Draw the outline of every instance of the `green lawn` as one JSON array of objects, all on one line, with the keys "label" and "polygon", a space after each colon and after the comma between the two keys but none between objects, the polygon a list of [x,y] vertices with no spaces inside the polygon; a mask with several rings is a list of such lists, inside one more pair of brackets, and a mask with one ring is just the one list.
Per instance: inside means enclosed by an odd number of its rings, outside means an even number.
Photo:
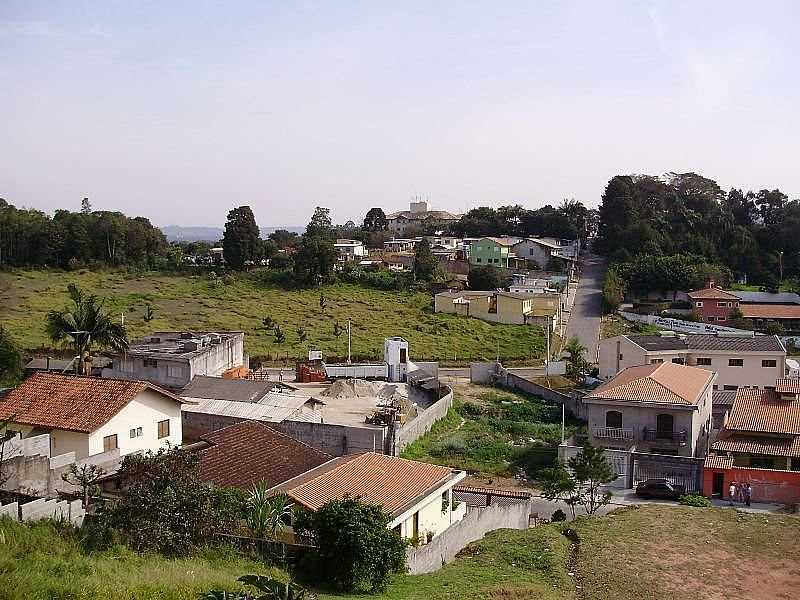
[{"label": "green lawn", "polygon": [[[513,476],[520,467],[532,474],[538,467],[550,465],[556,458],[556,447],[561,440],[561,408],[534,396],[485,386],[471,385],[456,385],[454,405],[445,418],[436,423],[430,432],[407,447],[403,457],[477,472],[482,475]],[[568,421],[566,431],[567,437],[575,431],[575,424]]]},{"label": "green lawn", "polygon": [[84,554],[73,537],[58,534],[47,521],[28,526],[2,518],[0,527],[0,600],[87,600],[91,599],[116,600],[197,600],[200,594],[211,589],[236,589],[235,579],[241,575],[252,573],[284,577],[283,572],[237,556],[232,553],[210,552],[196,557],[181,559],[167,559],[157,555],[139,555],[124,547],[117,547],[107,552]]},{"label": "green lawn", "polygon": [[[125,322],[134,338],[155,330],[242,330],[246,332],[246,349],[252,357],[304,356],[309,348],[321,349],[327,357],[345,357],[347,348],[346,333],[335,337],[333,324],[353,320],[353,357],[382,358],[384,337],[398,335],[409,339],[411,356],[419,360],[493,360],[498,348],[503,359],[538,359],[544,352],[543,332],[537,326],[495,325],[475,319],[434,313],[430,294],[382,291],[348,284],[336,284],[313,290],[288,291],[258,282],[257,274],[237,276],[231,285],[216,284],[203,277],[158,273],[132,274],[121,271],[73,272],[26,270],[0,273],[0,323],[9,328],[21,347],[30,351],[50,346],[44,330],[44,317],[48,310],[62,307],[66,301],[66,287],[71,281],[106,298],[106,307],[115,314],[125,313]],[[283,345],[276,345],[273,334],[263,329],[260,322],[268,315],[280,325],[288,340]],[[143,320],[147,303],[154,307],[154,319],[149,323]],[[304,345],[298,342],[297,327],[303,327],[309,337]],[[325,314],[319,308],[320,290],[328,301]]]}]

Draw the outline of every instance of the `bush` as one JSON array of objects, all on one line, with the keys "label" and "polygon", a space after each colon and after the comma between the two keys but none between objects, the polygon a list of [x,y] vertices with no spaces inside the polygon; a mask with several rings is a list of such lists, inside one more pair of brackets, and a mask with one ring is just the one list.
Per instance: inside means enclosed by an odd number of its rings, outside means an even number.
[{"label": "bush", "polygon": [[462,414],[464,417],[471,418],[476,418],[481,416],[484,410],[478,405],[474,403],[470,402],[465,402],[458,407],[458,412]]},{"label": "bush", "polygon": [[467,451],[467,445],[464,439],[459,436],[451,436],[438,441],[433,446],[430,451],[432,455],[439,457],[445,458],[463,454]]},{"label": "bush", "polygon": [[551,522],[561,522],[566,521],[567,517],[563,510],[559,509],[558,509],[552,513],[551,518]]},{"label": "bush", "polygon": [[680,497],[679,502],[682,505],[698,507],[708,507],[712,506],[711,500],[700,494],[694,493],[692,494],[686,494]]}]

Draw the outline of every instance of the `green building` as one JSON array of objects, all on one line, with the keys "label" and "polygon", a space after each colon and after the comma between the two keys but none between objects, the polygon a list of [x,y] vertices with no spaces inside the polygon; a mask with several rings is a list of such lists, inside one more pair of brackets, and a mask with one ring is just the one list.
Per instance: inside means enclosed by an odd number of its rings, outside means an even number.
[{"label": "green building", "polygon": [[471,264],[478,266],[491,265],[502,268],[513,268],[516,262],[516,257],[511,249],[514,244],[520,240],[512,238],[504,238],[486,237],[473,242],[470,247],[469,259]]}]

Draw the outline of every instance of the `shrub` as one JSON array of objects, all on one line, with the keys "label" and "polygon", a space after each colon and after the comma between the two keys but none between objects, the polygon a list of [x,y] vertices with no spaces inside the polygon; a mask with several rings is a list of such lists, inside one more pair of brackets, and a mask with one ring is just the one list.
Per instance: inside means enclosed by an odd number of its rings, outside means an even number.
[{"label": "shrub", "polygon": [[462,454],[467,451],[467,445],[464,439],[458,436],[451,436],[438,441],[433,446],[430,451],[432,455],[440,457],[450,457]]},{"label": "shrub", "polygon": [[692,494],[685,494],[680,497],[679,502],[682,505],[698,507],[708,507],[712,506],[711,500],[700,494],[694,493]]},{"label": "shrub", "polygon": [[465,417],[471,418],[475,418],[480,417],[483,412],[482,408],[476,404],[471,402],[464,402],[457,410]]},{"label": "shrub", "polygon": [[552,513],[551,517],[551,521],[554,522],[561,522],[566,521],[567,517],[563,510],[559,509],[558,509]]}]

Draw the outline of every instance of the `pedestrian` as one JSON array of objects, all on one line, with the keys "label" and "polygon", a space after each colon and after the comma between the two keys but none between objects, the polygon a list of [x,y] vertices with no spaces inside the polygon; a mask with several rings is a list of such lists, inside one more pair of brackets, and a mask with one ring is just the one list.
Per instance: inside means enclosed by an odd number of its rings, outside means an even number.
[{"label": "pedestrian", "polygon": [[744,503],[744,483],[742,482],[738,482],[736,491],[737,501],[740,503]]},{"label": "pedestrian", "polygon": [[745,498],[746,504],[749,508],[750,504],[751,506],[752,489],[751,485],[748,481],[745,486]]},{"label": "pedestrian", "polygon": [[733,507],[735,499],[736,493],[736,482],[732,481],[729,486],[729,505]]}]

